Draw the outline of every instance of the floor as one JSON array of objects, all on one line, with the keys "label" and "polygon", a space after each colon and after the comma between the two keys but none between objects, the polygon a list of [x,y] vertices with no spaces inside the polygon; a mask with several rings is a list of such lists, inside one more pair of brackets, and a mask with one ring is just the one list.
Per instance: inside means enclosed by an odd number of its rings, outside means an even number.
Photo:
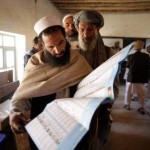
[{"label": "floor", "polygon": [[146,114],[144,115],[140,114],[137,110],[138,106],[138,102],[136,101],[132,101],[131,108],[131,110],[127,110],[123,108],[123,103],[125,88],[124,86],[120,86],[119,98],[116,100],[113,106],[112,113],[113,119],[114,119],[109,137],[107,142],[105,146],[104,145],[104,150],[150,150],[150,100],[147,100],[146,103]]}]

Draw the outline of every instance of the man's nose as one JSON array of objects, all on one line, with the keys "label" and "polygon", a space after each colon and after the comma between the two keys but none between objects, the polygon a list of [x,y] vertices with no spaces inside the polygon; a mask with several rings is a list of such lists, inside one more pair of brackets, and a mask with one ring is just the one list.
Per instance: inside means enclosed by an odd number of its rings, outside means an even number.
[{"label": "man's nose", "polygon": [[69,28],[72,29],[74,29],[74,25],[72,24],[70,24]]},{"label": "man's nose", "polygon": [[83,33],[83,37],[89,37],[89,33],[86,29]]},{"label": "man's nose", "polygon": [[56,46],[54,50],[55,54],[60,54],[61,50],[62,49],[58,46]]}]

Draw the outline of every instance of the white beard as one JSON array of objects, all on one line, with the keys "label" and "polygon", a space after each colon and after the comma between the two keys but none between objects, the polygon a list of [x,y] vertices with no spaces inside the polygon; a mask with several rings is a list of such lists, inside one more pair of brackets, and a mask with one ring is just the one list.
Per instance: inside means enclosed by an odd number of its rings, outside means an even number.
[{"label": "white beard", "polygon": [[92,41],[86,41],[88,42],[84,41],[82,37],[79,36],[81,35],[78,35],[79,45],[80,48],[84,51],[93,51],[91,50],[95,49],[97,42],[97,38],[98,34],[99,33],[95,32],[95,36],[90,40]]}]

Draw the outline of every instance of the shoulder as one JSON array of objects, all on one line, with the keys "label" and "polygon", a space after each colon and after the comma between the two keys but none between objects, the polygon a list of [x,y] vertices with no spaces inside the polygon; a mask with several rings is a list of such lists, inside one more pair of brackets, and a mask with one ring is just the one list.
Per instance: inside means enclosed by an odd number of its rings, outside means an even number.
[{"label": "shoulder", "polygon": [[105,45],[105,49],[107,58],[108,58],[112,56],[116,53],[115,52],[112,47],[109,47]]}]

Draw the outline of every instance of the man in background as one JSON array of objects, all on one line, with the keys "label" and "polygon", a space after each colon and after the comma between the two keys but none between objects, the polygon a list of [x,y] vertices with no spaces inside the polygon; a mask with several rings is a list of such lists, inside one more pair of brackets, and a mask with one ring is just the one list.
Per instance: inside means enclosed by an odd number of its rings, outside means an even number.
[{"label": "man in background", "polygon": [[139,107],[138,110],[141,114],[145,114],[144,108],[145,104],[145,95],[144,84],[148,82],[148,72],[150,68],[150,59],[148,54],[141,52],[144,45],[144,42],[139,40],[134,43],[134,48],[136,52],[132,54],[127,57],[127,63],[126,65],[129,70],[127,77],[127,82],[129,82],[129,84],[127,90],[127,101],[124,107],[129,110],[130,110],[131,100],[133,92],[134,93],[136,93],[138,98],[139,103]]},{"label": "man in background", "polygon": [[36,53],[37,52],[41,50],[43,50],[43,46],[41,41],[40,40],[38,36],[36,36],[33,40],[33,45],[32,49],[25,53],[24,60],[24,67],[25,67],[30,57]]},{"label": "man in background", "polygon": [[67,14],[67,16],[66,14],[62,20],[63,27],[65,28],[66,36],[66,37],[70,44],[72,49],[75,50],[79,48],[78,37],[78,33],[74,25],[73,14]]},{"label": "man in background", "polygon": [[120,42],[118,41],[117,40],[114,44],[114,46],[112,48],[116,54],[118,52],[121,50],[120,46]]},{"label": "man in background", "polygon": [[[146,100],[150,100],[150,71],[149,69],[148,76],[148,82],[149,83],[145,84],[146,88]],[[150,45],[148,45],[145,50],[145,53],[149,55],[149,59],[150,57]]]},{"label": "man in background", "polygon": [[69,42],[77,41],[78,39],[78,33],[74,25],[73,16],[72,14],[67,14],[67,16],[66,14],[62,20],[63,25],[64,29],[65,27],[66,37]]}]

